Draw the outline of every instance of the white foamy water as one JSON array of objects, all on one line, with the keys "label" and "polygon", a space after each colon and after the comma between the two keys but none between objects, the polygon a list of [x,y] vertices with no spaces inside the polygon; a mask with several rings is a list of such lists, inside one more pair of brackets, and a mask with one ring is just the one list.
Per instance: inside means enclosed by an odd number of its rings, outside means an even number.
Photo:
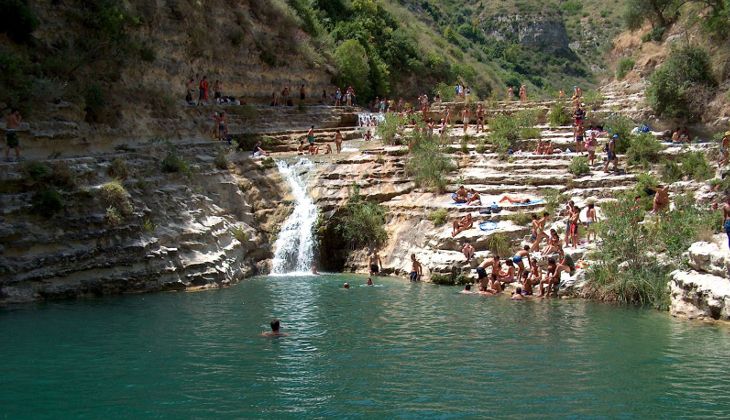
[{"label": "white foamy water", "polygon": [[294,200],[294,209],[291,215],[284,222],[274,245],[274,258],[272,264],[272,274],[288,274],[292,273],[307,274],[311,273],[311,269],[314,256],[314,238],[313,227],[317,220],[317,209],[307,191],[307,176],[314,166],[312,162],[302,157],[297,163],[290,165],[283,161],[277,161],[277,168],[291,189]]}]

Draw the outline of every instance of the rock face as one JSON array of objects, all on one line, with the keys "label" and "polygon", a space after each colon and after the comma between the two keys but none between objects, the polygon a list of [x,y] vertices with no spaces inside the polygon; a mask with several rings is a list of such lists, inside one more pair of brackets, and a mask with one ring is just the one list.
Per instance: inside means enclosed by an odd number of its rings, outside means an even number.
[{"label": "rock face", "polygon": [[727,247],[716,243],[699,242],[692,245],[687,254],[691,270],[687,271],[678,270],[672,273],[669,285],[671,301],[670,309],[671,315],[693,319],[710,319],[730,321],[730,276],[727,271],[730,266],[730,252]]},{"label": "rock face", "polygon": [[573,53],[569,45],[570,41],[563,21],[559,15],[542,14],[532,15],[525,15],[515,14],[495,16],[485,20],[482,25],[487,34],[501,40],[507,40],[515,42],[527,47],[565,55]]},{"label": "rock face", "polygon": [[[39,191],[46,191],[30,181],[28,166],[21,164],[4,164],[0,177],[1,192],[0,198],[0,304],[35,300],[132,292],[176,290],[225,286],[267,268],[263,263],[271,257],[270,245],[278,221],[288,214],[276,169],[267,168],[243,155],[229,154],[230,165],[215,164],[219,145],[208,143],[187,143],[171,148],[190,168],[190,173],[166,173],[161,170],[161,160],[167,156],[171,146],[138,147],[135,151],[81,158],[51,160],[33,164],[52,168],[54,177],[64,176],[74,181],[63,187],[56,187],[63,204],[61,209],[48,218],[37,214]],[[111,199],[105,196],[105,185],[113,179],[108,169],[121,161],[128,173],[120,183],[123,188],[119,194]],[[127,199],[129,207],[118,203]]]}]

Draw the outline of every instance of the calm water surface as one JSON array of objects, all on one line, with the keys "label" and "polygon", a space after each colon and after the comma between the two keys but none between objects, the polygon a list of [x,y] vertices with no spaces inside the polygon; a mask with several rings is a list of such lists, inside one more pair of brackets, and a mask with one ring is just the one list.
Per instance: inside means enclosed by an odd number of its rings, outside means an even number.
[{"label": "calm water surface", "polygon": [[[679,418],[677,417],[730,417],[730,328],[679,321],[656,311],[607,306],[583,301],[518,302],[457,294],[459,289],[376,278],[379,287],[359,287],[364,278],[336,276],[300,278],[276,277],[254,279],[222,291],[128,296],[0,309],[0,418],[299,418],[303,417],[382,418],[568,417]],[[279,317],[289,337],[277,339],[260,338],[271,317]],[[345,279],[355,286],[349,290],[339,288]]]}]

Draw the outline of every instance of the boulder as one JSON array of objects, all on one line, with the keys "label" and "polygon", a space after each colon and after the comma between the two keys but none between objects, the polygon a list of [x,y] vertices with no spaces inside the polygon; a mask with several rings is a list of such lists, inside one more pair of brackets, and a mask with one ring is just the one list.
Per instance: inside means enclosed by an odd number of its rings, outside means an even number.
[{"label": "boulder", "polygon": [[671,273],[670,288],[670,312],[673,316],[684,317],[691,319],[716,319],[730,321],[730,281],[726,278],[694,271],[683,271],[677,270]]}]

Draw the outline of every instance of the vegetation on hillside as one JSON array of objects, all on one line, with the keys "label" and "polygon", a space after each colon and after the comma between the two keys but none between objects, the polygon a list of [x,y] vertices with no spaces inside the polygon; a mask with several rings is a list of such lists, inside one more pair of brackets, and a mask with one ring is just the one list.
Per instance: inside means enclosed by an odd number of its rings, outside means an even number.
[{"label": "vegetation on hillside", "polygon": [[339,210],[333,220],[334,229],[341,237],[353,250],[367,246],[379,246],[385,243],[388,237],[385,227],[386,208],[376,203],[365,200],[359,193],[359,187],[355,184],[350,191],[350,196],[346,205]]}]

